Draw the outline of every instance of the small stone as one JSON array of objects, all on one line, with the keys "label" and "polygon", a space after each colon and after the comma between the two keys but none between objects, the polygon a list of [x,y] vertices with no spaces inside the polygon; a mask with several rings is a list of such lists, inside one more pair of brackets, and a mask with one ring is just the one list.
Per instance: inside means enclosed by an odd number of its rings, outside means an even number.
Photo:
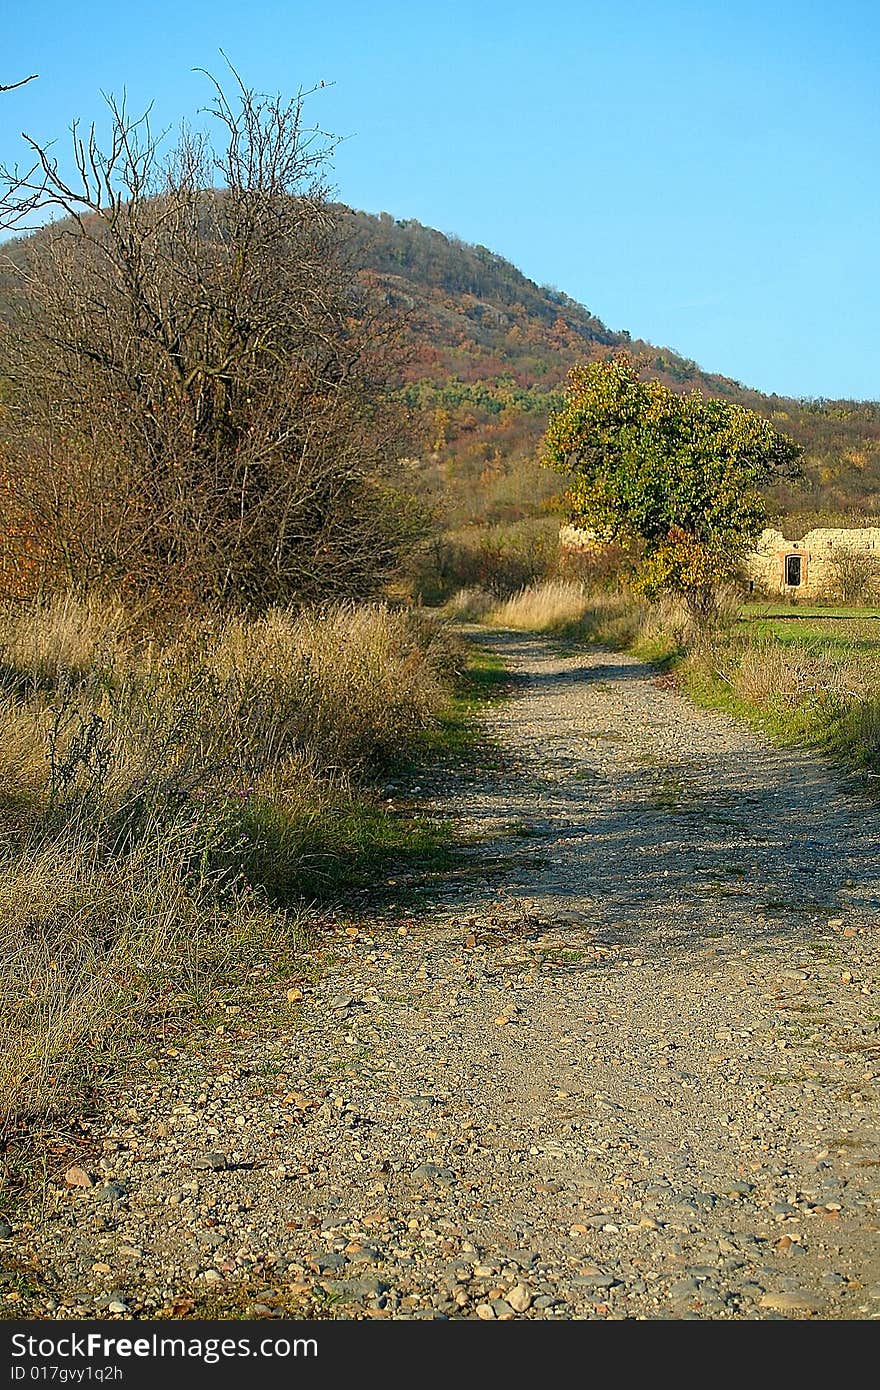
[{"label": "small stone", "polygon": [[500,1320],[509,1320],[515,1316],[514,1310],[505,1299],[497,1298],[492,1300],[492,1305],[496,1317]]},{"label": "small stone", "polygon": [[67,1170],[64,1179],[65,1184],[70,1187],[89,1188],[95,1186],[97,1180],[95,1176],[80,1166],[74,1165]]},{"label": "small stone", "polygon": [[477,1317],[483,1320],[494,1320],[496,1316],[494,1307],[488,1303],[483,1303],[477,1305],[475,1310]]},{"label": "small stone", "polygon": [[455,1175],[453,1171],[442,1167],[432,1162],[427,1162],[415,1168],[413,1176],[424,1181],[431,1181],[441,1186],[450,1187],[455,1184]]},{"label": "small stone", "polygon": [[318,1253],[312,1256],[309,1261],[310,1267],[319,1273],[344,1269],[346,1262],[346,1257],[340,1253],[330,1252],[332,1253]]},{"label": "small stone", "polygon": [[125,1187],[121,1183],[111,1182],[96,1190],[96,1199],[100,1202],[121,1202],[126,1198],[127,1194]]},{"label": "small stone", "polygon": [[227,1155],[218,1151],[210,1151],[203,1154],[196,1155],[193,1160],[193,1168],[200,1171],[204,1170],[217,1172],[227,1170],[230,1166]]},{"label": "small stone", "polygon": [[614,1276],[599,1269],[583,1270],[576,1276],[570,1281],[577,1286],[604,1289],[611,1288],[619,1282]]},{"label": "small stone", "polygon": [[528,1288],[524,1285],[518,1284],[506,1294],[506,1301],[515,1312],[519,1313],[523,1313],[528,1310],[532,1303],[532,1295]]},{"label": "small stone", "polygon": [[128,1302],[117,1296],[111,1298],[107,1305],[107,1310],[109,1313],[122,1314],[126,1313],[129,1308]]},{"label": "small stone", "polygon": [[796,1290],[777,1293],[768,1293],[763,1295],[759,1301],[761,1307],[772,1311],[783,1312],[803,1312],[812,1313],[818,1311],[821,1305],[817,1298],[805,1291]]},{"label": "small stone", "polygon": [[13,1234],[13,1229],[9,1222],[4,1219],[0,1218],[0,1240],[8,1240]]},{"label": "small stone", "polygon": [[670,1297],[676,1301],[693,1297],[699,1293],[700,1287],[697,1280],[689,1278],[678,1281],[670,1287]]}]

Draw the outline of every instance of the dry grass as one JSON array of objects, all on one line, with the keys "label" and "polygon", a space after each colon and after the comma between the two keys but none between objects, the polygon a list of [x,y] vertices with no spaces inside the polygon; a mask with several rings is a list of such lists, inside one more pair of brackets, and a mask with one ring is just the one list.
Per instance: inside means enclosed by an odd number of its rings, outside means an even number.
[{"label": "dry grass", "polygon": [[785,738],[826,748],[851,766],[875,774],[880,768],[880,637],[876,623],[855,620],[825,621],[820,617],[797,623],[761,621],[738,625],[718,634],[705,650],[690,656],[685,667],[692,689],[720,693],[722,703],[733,703]]},{"label": "dry grass", "polygon": [[0,1078],[6,1127],[76,1105],[83,1089],[126,1062],[158,1015],[209,993],[213,982],[231,977],[255,944],[292,940],[300,930],[304,902],[341,881],[389,830],[362,787],[411,750],[420,733],[439,719],[460,661],[459,645],[438,621],[378,604],[194,624],[168,637],[133,638],[136,626],[120,604],[65,597],[6,615],[0,624],[0,955],[1,961]]},{"label": "dry grass", "polygon": [[295,947],[299,926],[297,914],[273,912],[259,896],[238,891],[218,894],[216,881],[195,881],[181,871],[180,842],[173,832],[144,841],[132,855],[107,861],[93,840],[77,842],[66,836],[10,861],[0,872],[0,939],[4,948],[0,1017],[0,1081],[7,1124],[67,1114],[76,1109],[85,1093],[110,1072],[118,1074],[138,1054],[150,1050],[167,1022],[206,1003],[213,987],[244,967],[255,950],[274,940]]},{"label": "dry grass", "polygon": [[478,586],[458,590],[444,606],[443,611],[449,618],[463,622],[483,622],[498,605],[498,596],[483,588]]},{"label": "dry grass", "polygon": [[131,618],[119,601],[99,595],[82,596],[68,593],[32,605],[13,608],[0,615],[0,666],[8,676],[13,673],[20,679],[36,685],[79,680],[88,673],[111,663],[131,623]]},{"label": "dry grass", "polygon": [[574,627],[583,621],[590,608],[590,600],[583,584],[575,580],[550,580],[526,586],[511,598],[497,605],[488,615],[488,620],[492,625],[511,629],[544,632],[557,632]]}]

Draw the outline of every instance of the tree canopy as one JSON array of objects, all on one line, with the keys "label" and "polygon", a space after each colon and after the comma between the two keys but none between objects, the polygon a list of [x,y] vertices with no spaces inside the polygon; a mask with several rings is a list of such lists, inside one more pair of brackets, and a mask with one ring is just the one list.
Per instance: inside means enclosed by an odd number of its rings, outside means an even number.
[{"label": "tree canopy", "polygon": [[681,395],[657,380],[641,380],[635,364],[627,354],[573,368],[562,408],[551,418],[544,442],[544,462],[571,478],[566,496],[572,522],[592,532],[598,541],[632,545],[641,556],[636,583],[649,597],[669,590],[683,596],[695,617],[711,616],[718,582],[730,576],[757,538],[766,518],[765,487],[780,475],[793,469],[801,449],[762,417],[732,401],[704,397],[699,391]]}]

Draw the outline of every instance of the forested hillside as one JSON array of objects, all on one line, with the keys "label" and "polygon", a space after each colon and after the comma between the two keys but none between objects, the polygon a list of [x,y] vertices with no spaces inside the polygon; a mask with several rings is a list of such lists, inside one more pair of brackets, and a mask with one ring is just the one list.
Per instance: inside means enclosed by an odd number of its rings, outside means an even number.
[{"label": "forested hillside", "polygon": [[451,521],[509,520],[529,513],[552,492],[557,480],[536,471],[532,455],[572,362],[625,347],[642,361],[647,372],[680,389],[698,389],[732,398],[763,414],[805,448],[803,484],[780,486],[773,501],[788,513],[880,512],[880,402],[800,401],[761,393],[725,377],[704,372],[692,360],[610,329],[584,307],[556,289],[535,285],[507,261],[482,246],[471,246],[413,221],[348,212],[353,255],[363,277],[392,307],[405,313],[408,356],[398,384],[407,403],[418,411],[424,432],[422,454],[427,484],[444,496]]},{"label": "forested hillside", "polygon": [[[697,387],[708,394],[729,397],[765,415],[804,447],[803,481],[779,484],[772,502],[782,512],[803,514],[804,524],[841,513],[880,513],[880,402],[797,400],[761,393],[727,377],[706,372],[681,354],[609,328],[586,308],[558,289],[535,284],[503,257],[410,220],[397,221],[385,212],[375,216],[337,206],[350,264],[370,293],[403,324],[392,389],[409,411],[416,485],[451,526],[513,521],[551,507],[560,480],[537,466],[536,449],[572,364],[623,348],[634,354],[647,372],[680,391]],[[0,261],[0,321],[20,280],[7,267],[26,263],[29,238],[6,242]]]}]

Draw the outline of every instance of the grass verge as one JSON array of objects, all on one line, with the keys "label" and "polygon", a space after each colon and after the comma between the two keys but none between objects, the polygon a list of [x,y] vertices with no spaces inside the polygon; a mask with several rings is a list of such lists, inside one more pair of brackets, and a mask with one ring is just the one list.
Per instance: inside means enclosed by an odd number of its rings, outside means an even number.
[{"label": "grass verge", "polygon": [[404,794],[388,797],[389,776],[400,790],[425,761],[474,751],[473,709],[501,683],[497,665],[424,615],[371,604],[193,624],[172,634],[151,632],[117,603],[69,595],[0,617],[0,1133],[6,1177],[23,1153],[38,1157],[40,1139],[100,1103],[101,1088],[128,1075],[159,1036],[193,1026],[221,993],[243,988],[250,971],[266,966],[285,974],[307,946],[316,904],[360,907],[387,894],[390,870],[436,872],[455,858],[454,826],[425,816]]}]

